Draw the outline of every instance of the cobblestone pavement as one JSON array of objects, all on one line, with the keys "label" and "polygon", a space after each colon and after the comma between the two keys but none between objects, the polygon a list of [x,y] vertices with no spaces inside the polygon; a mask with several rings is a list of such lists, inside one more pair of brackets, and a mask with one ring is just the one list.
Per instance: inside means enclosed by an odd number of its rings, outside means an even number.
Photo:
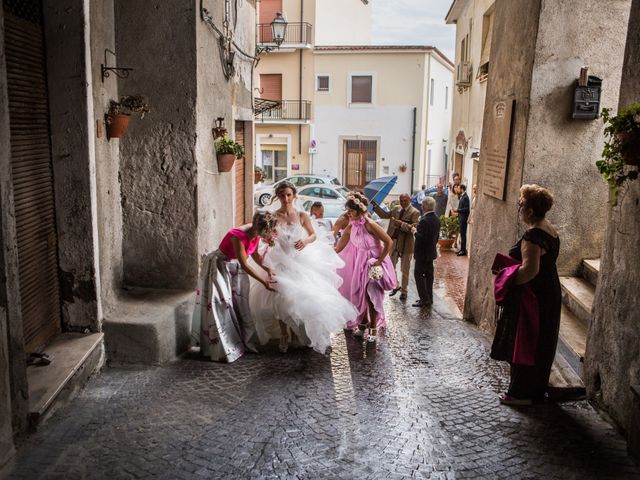
[{"label": "cobblestone pavement", "polygon": [[80,395],[23,445],[8,477],[17,479],[136,478],[186,479],[197,478],[399,479],[404,478],[452,479],[470,478],[551,479],[640,478],[640,474],[626,455],[624,440],[585,402],[543,405],[517,409],[498,405],[496,394],[505,389],[508,373],[504,366],[488,359],[487,340],[472,326],[450,316],[440,299],[429,314],[395,298],[386,300],[391,324],[377,347],[365,347],[348,334],[336,337],[331,354],[325,357],[304,348],[280,355],[275,349],[260,355],[249,355],[228,366],[189,358],[167,367],[109,368],[92,380]]},{"label": "cobblestone pavement", "polygon": [[463,311],[468,273],[469,256],[458,257],[453,250],[440,250],[440,257],[434,262],[435,267],[434,276],[435,274],[434,287],[435,291],[452,299],[461,313]]}]

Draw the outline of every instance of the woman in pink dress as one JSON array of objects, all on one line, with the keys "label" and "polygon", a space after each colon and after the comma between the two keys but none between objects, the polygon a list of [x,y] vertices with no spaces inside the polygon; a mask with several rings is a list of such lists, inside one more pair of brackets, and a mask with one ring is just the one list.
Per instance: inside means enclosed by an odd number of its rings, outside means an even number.
[{"label": "woman in pink dress", "polygon": [[337,271],[344,280],[339,292],[354,304],[358,311],[358,316],[347,324],[347,328],[354,329],[354,335],[364,337],[369,342],[375,342],[378,329],[386,326],[383,306],[384,292],[396,288],[397,282],[395,270],[388,255],[392,247],[392,240],[386,232],[367,215],[368,199],[360,192],[351,192],[348,197],[346,205],[349,222],[336,246],[336,250],[345,262],[345,267]]},{"label": "woman in pink dress", "polygon": [[[256,352],[257,338],[254,322],[249,307],[249,276],[254,278],[268,290],[274,291],[273,285],[275,280],[270,269],[263,264],[257,250],[261,238],[268,242],[272,241],[278,222],[275,216],[267,212],[257,212],[253,218],[252,224],[232,229],[227,233],[221,242],[218,249],[206,255],[203,260],[192,324],[193,337],[200,343],[201,354],[215,361],[231,363],[243,355],[247,349]],[[260,276],[248,262],[248,257],[252,257],[255,262],[267,273],[267,277]]]}]

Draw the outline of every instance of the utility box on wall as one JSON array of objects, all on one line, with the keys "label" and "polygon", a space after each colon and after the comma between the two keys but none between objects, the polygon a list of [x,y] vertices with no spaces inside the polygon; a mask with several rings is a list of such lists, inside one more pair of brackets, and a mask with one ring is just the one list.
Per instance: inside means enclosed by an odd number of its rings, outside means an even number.
[{"label": "utility box on wall", "polygon": [[577,79],[573,97],[572,119],[595,119],[599,117],[602,79],[595,76],[588,76],[587,85],[581,85]]}]

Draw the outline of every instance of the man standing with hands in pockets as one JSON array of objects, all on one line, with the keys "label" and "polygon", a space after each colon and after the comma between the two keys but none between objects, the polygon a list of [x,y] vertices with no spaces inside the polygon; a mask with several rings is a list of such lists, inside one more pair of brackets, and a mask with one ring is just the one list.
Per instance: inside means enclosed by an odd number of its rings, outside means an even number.
[{"label": "man standing with hands in pockets", "polygon": [[434,212],[436,201],[431,197],[426,197],[422,203],[422,210],[424,213],[420,219],[418,226],[412,230],[415,235],[415,247],[414,256],[415,260],[414,275],[419,298],[412,306],[417,307],[430,307],[433,303],[434,266],[433,261],[438,257],[437,248],[437,242],[439,237],[440,227],[440,221]]},{"label": "man standing with hands in pockets", "polygon": [[377,203],[372,202],[375,211],[381,218],[390,219],[387,234],[394,240],[390,257],[395,268],[399,258],[401,261],[401,272],[402,276],[400,286],[390,292],[390,297],[401,291],[400,300],[406,300],[407,296],[407,289],[409,280],[410,268],[414,250],[414,237],[411,230],[418,224],[420,216],[420,211],[411,205],[411,197],[405,193],[399,196],[400,205],[393,208],[390,212],[385,212]]}]

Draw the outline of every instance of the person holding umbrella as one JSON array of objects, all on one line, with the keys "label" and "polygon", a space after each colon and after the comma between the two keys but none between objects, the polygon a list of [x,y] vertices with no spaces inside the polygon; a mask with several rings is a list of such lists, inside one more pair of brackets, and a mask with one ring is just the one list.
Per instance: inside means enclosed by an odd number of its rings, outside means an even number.
[{"label": "person holding umbrella", "polygon": [[393,240],[393,244],[390,257],[395,270],[399,258],[401,262],[401,284],[390,292],[390,296],[393,296],[400,291],[400,300],[406,300],[408,287],[411,263],[414,251],[414,247],[415,239],[411,230],[418,225],[420,218],[420,211],[411,205],[411,198],[409,194],[404,193],[399,196],[400,204],[392,209],[390,212],[386,212],[374,201],[372,202],[374,211],[382,218],[389,219],[389,223],[387,233]]}]

